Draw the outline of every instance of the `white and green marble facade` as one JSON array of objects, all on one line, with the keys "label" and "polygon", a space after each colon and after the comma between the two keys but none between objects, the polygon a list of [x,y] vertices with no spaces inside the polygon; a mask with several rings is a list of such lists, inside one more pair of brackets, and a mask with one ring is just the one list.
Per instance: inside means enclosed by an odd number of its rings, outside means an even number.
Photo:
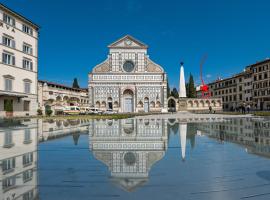
[{"label": "white and green marble facade", "polygon": [[121,112],[167,112],[167,76],[163,68],[151,60],[150,59],[147,53],[147,46],[139,41],[130,36],[126,36],[108,46],[109,48],[109,53],[108,57],[105,61],[93,68],[92,72],[89,75],[89,98],[90,106],[96,107],[105,110],[111,108],[116,111]]}]

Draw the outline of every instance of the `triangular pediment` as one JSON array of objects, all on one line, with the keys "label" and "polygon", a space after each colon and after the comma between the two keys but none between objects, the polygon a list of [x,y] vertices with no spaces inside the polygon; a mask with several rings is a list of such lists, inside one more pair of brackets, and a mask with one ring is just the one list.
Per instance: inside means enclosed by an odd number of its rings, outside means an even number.
[{"label": "triangular pediment", "polygon": [[109,45],[108,47],[111,48],[139,48],[146,49],[149,47],[140,41],[136,39],[129,35],[126,35],[115,42]]}]

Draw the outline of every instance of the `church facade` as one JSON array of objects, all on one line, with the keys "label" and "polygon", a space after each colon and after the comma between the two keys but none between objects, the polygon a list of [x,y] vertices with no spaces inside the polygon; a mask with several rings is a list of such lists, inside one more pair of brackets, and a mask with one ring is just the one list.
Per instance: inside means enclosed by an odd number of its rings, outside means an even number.
[{"label": "church facade", "polygon": [[131,36],[127,35],[108,46],[109,50],[109,54],[106,60],[94,67],[91,73],[89,73],[89,81],[88,85],[90,106],[98,108],[102,110],[113,109],[113,110],[121,113],[136,112],[167,112],[167,76],[163,68],[159,65],[153,62],[149,57],[147,53],[148,46]]}]

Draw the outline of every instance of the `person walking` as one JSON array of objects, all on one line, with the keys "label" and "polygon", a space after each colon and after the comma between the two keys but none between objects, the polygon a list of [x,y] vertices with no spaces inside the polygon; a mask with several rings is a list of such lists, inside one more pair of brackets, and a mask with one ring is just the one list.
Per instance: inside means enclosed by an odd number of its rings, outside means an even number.
[{"label": "person walking", "polygon": [[212,113],[212,106],[209,106],[209,113]]},{"label": "person walking", "polygon": [[247,112],[250,113],[250,110],[251,106],[249,105],[247,105]]}]

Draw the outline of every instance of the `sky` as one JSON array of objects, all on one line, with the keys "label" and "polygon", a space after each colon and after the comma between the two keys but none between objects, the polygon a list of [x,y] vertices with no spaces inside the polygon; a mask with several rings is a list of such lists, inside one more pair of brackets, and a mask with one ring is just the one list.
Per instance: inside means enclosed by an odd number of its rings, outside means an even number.
[{"label": "sky", "polygon": [[81,87],[87,87],[88,74],[94,66],[105,60],[108,54],[107,45],[128,34],[149,45],[148,54],[152,60],[162,66],[168,75],[171,88],[178,87],[179,80],[180,62],[184,62],[186,81],[191,73],[194,77],[196,84],[200,84],[200,62],[203,56],[208,55],[203,70],[203,77],[205,82],[213,81],[219,77],[225,78],[242,71],[247,65],[252,64],[270,57],[270,16],[269,11],[270,1],[266,0],[222,0],[163,0],[58,0],[0,0],[0,2],[29,19],[40,26],[39,49],[39,79],[62,83],[70,86],[76,76]]}]

